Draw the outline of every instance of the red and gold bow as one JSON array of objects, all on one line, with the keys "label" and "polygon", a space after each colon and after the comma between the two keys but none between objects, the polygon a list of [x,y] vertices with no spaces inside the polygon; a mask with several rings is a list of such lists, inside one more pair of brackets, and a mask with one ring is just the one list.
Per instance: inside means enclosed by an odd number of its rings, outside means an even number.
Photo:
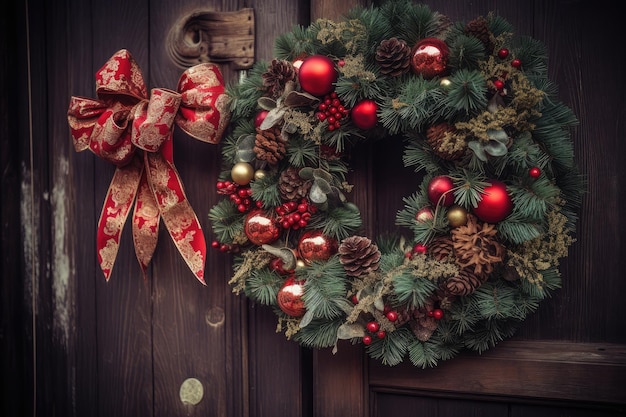
[{"label": "red and gold bow", "polygon": [[173,163],[173,129],[175,124],[192,137],[214,144],[220,141],[230,116],[228,111],[229,101],[225,91],[222,75],[215,65],[207,63],[188,68],[181,76],[176,91],[159,88],[153,89],[149,97],[139,65],[127,50],[120,50],[112,56],[96,74],[96,86],[97,100],[83,97],[72,97],[68,111],[68,120],[76,151],[90,150],[98,156],[116,165],[116,170],[107,193],[98,225],[97,246],[99,263],[108,282],[119,247],[120,237],[130,209],[134,205],[132,231],[136,255],[144,274],[156,249],[159,223],[162,218],[177,248],[191,270],[200,282],[205,284],[204,273],[206,254],[206,241],[197,217],[186,197],[181,179]]}]

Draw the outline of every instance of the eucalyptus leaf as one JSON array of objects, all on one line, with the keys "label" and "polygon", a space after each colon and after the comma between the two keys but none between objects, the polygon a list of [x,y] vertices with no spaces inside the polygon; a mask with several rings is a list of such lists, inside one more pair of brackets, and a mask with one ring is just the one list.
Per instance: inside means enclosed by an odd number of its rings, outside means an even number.
[{"label": "eucalyptus leaf", "polygon": [[281,121],[283,117],[285,112],[285,108],[281,107],[277,107],[269,111],[265,118],[263,120],[259,128],[262,130],[266,130],[272,128],[276,124]]},{"label": "eucalyptus leaf", "polygon": [[313,172],[313,177],[323,179],[328,182],[332,182],[332,175],[328,172],[322,169],[318,168],[315,168]]},{"label": "eucalyptus leaf", "polygon": [[323,191],[316,182],[311,186],[311,188],[309,192],[309,197],[311,201],[315,204],[321,204],[326,203],[327,199],[327,195]]},{"label": "eucalyptus leaf", "polygon": [[498,157],[499,156],[503,156],[507,154],[508,150],[506,145],[498,141],[491,141],[483,147],[484,152],[492,156]]},{"label": "eucalyptus leaf", "polygon": [[313,318],[313,312],[309,310],[307,310],[303,316],[299,324],[299,327],[302,328],[306,327],[309,323],[310,324]]},{"label": "eucalyptus leaf", "polygon": [[316,178],[314,182],[314,186],[315,185],[320,188],[320,189],[323,193],[328,195],[329,194],[333,192],[333,188],[331,186],[329,182],[322,178]]},{"label": "eucalyptus leaf", "polygon": [[269,111],[277,107],[277,105],[276,101],[268,97],[260,97],[257,101],[258,106],[262,109],[268,111]]},{"label": "eucalyptus leaf", "polygon": [[337,333],[337,338],[345,340],[355,338],[360,338],[365,335],[365,331],[362,325],[354,323],[344,323],[338,328]]},{"label": "eucalyptus leaf", "polygon": [[485,152],[481,143],[477,141],[469,141],[468,146],[475,154],[481,161],[486,162],[488,158],[486,153]]},{"label": "eucalyptus leaf", "polygon": [[309,180],[314,178],[314,169],[310,167],[305,167],[301,169],[300,168],[299,175],[300,177],[305,180]]}]

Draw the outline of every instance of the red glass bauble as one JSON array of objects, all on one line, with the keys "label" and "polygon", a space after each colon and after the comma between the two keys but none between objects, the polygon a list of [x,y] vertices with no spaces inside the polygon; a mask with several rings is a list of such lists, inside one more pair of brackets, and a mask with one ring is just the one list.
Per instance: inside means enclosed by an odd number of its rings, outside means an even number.
[{"label": "red glass bauble", "polygon": [[473,213],[481,220],[488,223],[496,223],[505,219],[513,210],[513,203],[511,198],[506,189],[506,185],[500,181],[494,180],[490,180],[490,185],[484,189],[484,193],[481,200],[473,210]]},{"label": "red glass bauble", "polygon": [[424,223],[428,221],[433,220],[434,216],[434,213],[431,207],[425,207],[417,211],[415,218],[416,217],[417,223]]},{"label": "red glass bauble", "polygon": [[430,79],[443,74],[447,71],[447,63],[449,54],[449,50],[446,44],[442,40],[435,38],[426,38],[419,41],[414,47],[412,52],[411,63],[412,68],[415,73],[420,74],[426,79]]},{"label": "red glass bauble", "polygon": [[297,280],[292,276],[287,278],[277,294],[277,304],[280,309],[288,315],[294,317],[300,317],[304,315],[306,309],[302,297],[304,290],[304,281]]},{"label": "red glass bauble", "polygon": [[249,213],[244,222],[244,231],[249,240],[254,244],[259,245],[271,243],[278,239],[280,233],[280,229],[273,218],[261,210],[256,210]]},{"label": "red glass bauble", "polygon": [[377,114],[378,108],[376,102],[372,100],[367,99],[362,101],[361,101],[354,106],[351,111],[351,118],[354,124],[359,128],[365,130],[373,128],[377,124],[378,120]]},{"label": "red glass bauble", "polygon": [[298,77],[302,90],[316,96],[322,96],[328,93],[332,90],[337,79],[338,75],[334,62],[329,58],[323,55],[312,55],[303,60],[298,72]]},{"label": "red glass bauble", "polygon": [[263,121],[269,112],[266,110],[260,110],[255,117],[254,122],[254,124],[255,128],[259,128],[261,125]]},{"label": "red glass bauble", "polygon": [[444,175],[433,177],[428,186],[428,197],[430,202],[435,206],[440,205],[448,207],[454,203],[454,194],[452,190],[454,186],[452,179],[448,176]]},{"label": "red glass bauble", "polygon": [[312,230],[304,233],[301,237],[298,244],[298,252],[302,260],[306,263],[310,263],[314,261],[323,261],[328,259],[337,252],[338,247],[338,243],[336,239],[327,236],[318,230]]}]

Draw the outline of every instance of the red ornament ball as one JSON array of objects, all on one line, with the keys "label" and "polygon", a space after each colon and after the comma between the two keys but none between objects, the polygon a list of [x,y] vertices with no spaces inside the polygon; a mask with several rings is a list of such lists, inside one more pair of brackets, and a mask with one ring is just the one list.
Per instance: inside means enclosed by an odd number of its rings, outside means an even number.
[{"label": "red ornament ball", "polygon": [[298,72],[298,77],[302,90],[316,96],[323,96],[332,90],[337,79],[338,75],[334,62],[326,56],[322,55],[312,55],[303,60]]},{"label": "red ornament ball", "polygon": [[421,209],[416,213],[416,221],[419,223],[424,223],[428,221],[433,220],[434,216],[434,213],[431,207],[425,207]]},{"label": "red ornament ball", "polygon": [[488,223],[496,223],[505,219],[513,211],[513,203],[511,198],[506,189],[506,185],[500,181],[494,180],[490,180],[490,185],[484,189],[484,193],[477,206],[473,209],[473,213],[481,220]]},{"label": "red ornament ball", "polygon": [[454,187],[452,179],[448,176],[444,175],[433,177],[428,186],[428,196],[429,200],[434,206],[441,205],[448,207],[454,203],[454,194],[452,191]]},{"label": "red ornament ball", "polygon": [[293,277],[288,277],[277,294],[277,304],[280,309],[288,315],[294,317],[299,317],[303,316],[306,310],[302,296],[304,292],[304,281],[297,280]]},{"label": "red ornament ball", "polygon": [[254,210],[247,215],[244,224],[244,231],[249,240],[254,244],[259,245],[271,243],[278,239],[280,233],[280,229],[272,217],[267,215],[261,210]]},{"label": "red ornament ball", "polygon": [[300,238],[298,245],[298,250],[299,256],[305,263],[309,264],[314,261],[324,261],[328,259],[338,251],[338,244],[337,240],[325,235],[319,230],[306,231]]},{"label": "red ornament ball", "polygon": [[541,170],[537,167],[533,167],[529,169],[529,173],[530,177],[535,178],[535,179],[540,177],[541,173]]},{"label": "red ornament ball", "polygon": [[375,101],[367,99],[365,99],[354,106],[351,111],[351,118],[353,122],[357,127],[361,129],[366,130],[373,128],[377,124],[378,120],[377,113],[378,107]]},{"label": "red ornament ball", "polygon": [[266,110],[262,110],[258,112],[254,120],[254,124],[255,128],[259,128],[261,125],[263,121],[269,112]]},{"label": "red ornament ball", "polygon": [[436,76],[443,75],[447,70],[447,64],[449,53],[448,46],[440,39],[431,37],[420,40],[414,47],[412,51],[411,64],[412,68],[415,73],[420,74],[426,79],[431,79]]}]

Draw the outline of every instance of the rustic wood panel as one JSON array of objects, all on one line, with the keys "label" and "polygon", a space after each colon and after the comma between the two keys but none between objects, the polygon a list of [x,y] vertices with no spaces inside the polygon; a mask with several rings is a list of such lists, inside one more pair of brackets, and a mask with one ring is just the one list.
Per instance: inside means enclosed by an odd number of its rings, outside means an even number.
[{"label": "rustic wood panel", "polygon": [[20,114],[26,107],[26,100],[16,101],[26,84],[26,78],[23,73],[24,41],[19,38],[25,17],[25,11],[14,3],[5,2],[0,7],[0,53],[4,57],[15,57],[15,60],[3,59],[0,63],[0,83],[2,90],[0,97],[0,170],[2,174],[0,181],[1,200],[0,211],[0,290],[0,370],[1,368],[0,385],[4,388],[0,394],[0,415],[10,416],[31,413],[30,405],[18,400],[33,391],[32,366],[24,355],[32,352],[27,336],[31,332],[24,325],[32,313],[23,311],[28,307],[23,303],[26,284],[21,263],[22,255],[20,245],[21,169],[20,154],[24,147],[22,143],[7,138],[18,138]]}]

